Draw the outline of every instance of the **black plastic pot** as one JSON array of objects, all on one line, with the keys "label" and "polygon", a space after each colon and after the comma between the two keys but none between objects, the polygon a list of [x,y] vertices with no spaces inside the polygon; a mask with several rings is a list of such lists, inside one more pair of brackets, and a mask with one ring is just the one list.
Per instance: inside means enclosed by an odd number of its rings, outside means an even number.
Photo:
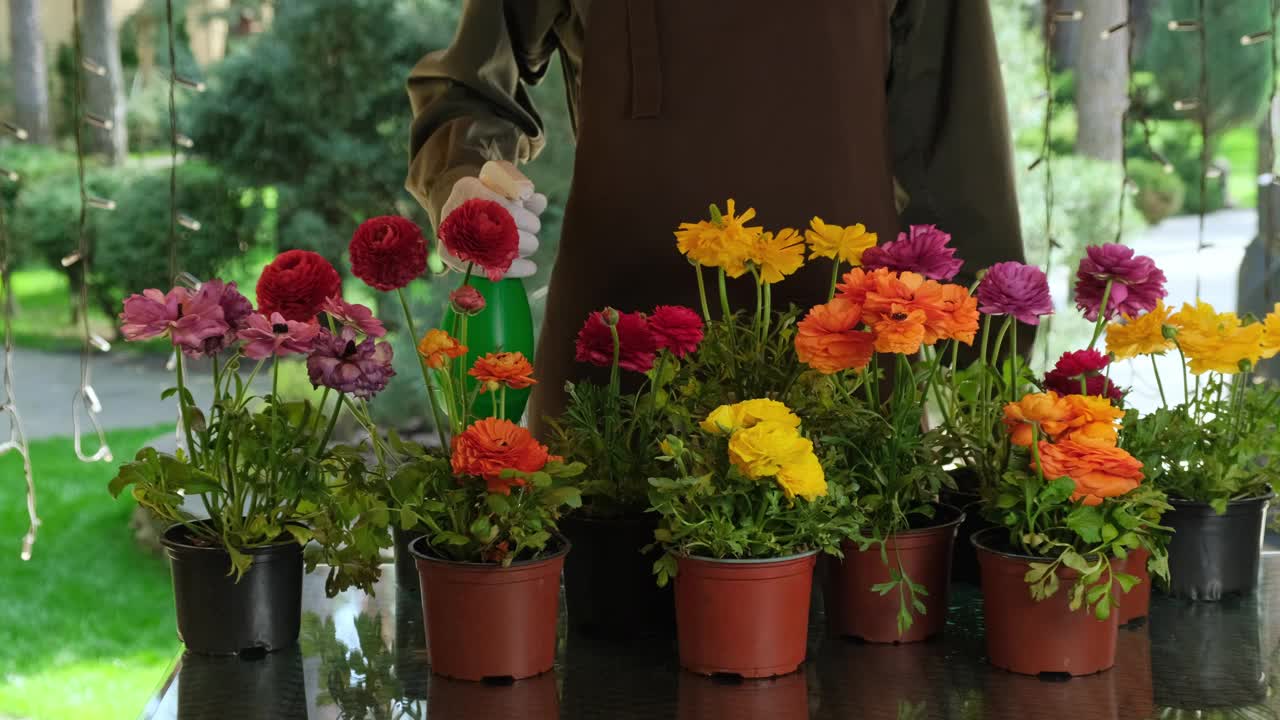
[{"label": "black plastic pot", "polygon": [[977,585],[980,581],[980,575],[976,549],[969,539],[976,533],[992,526],[981,515],[981,497],[977,488],[977,474],[967,468],[960,468],[950,472],[959,487],[958,491],[943,487],[939,494],[939,503],[959,508],[964,514],[964,519],[958,529],[954,550],[951,575],[953,581]]},{"label": "black plastic pot", "polygon": [[1200,601],[1217,601],[1227,595],[1251,593],[1256,588],[1268,506],[1275,493],[1230,502],[1225,513],[1219,514],[1206,503],[1170,498],[1173,510],[1164,514],[1162,522],[1174,530],[1168,546],[1170,577],[1169,595]]},{"label": "black plastic pot", "polygon": [[650,636],[673,637],[675,625],[674,601],[670,586],[658,588],[651,568],[662,550],[656,549],[647,554],[640,552],[643,547],[654,542],[653,534],[658,522],[657,515],[630,515],[613,518],[596,518],[578,513],[559,522],[560,531],[572,542],[575,551],[566,558],[564,576],[568,620],[572,630],[594,637],[624,640]]},{"label": "black plastic pot", "polygon": [[272,653],[256,659],[245,659],[232,656],[210,656],[187,652],[183,657],[177,679],[178,687],[177,720],[224,720],[231,717],[240,720],[306,720],[308,713],[302,652],[295,647],[278,653]]},{"label": "black plastic pot", "polygon": [[403,530],[398,526],[392,526],[392,532],[395,580],[397,590],[417,595],[420,591],[420,585],[415,560],[408,548],[411,543],[425,533],[419,529]]},{"label": "black plastic pot", "polygon": [[254,563],[238,582],[233,574],[227,574],[232,565],[228,554],[222,547],[197,545],[192,542],[185,527],[179,524],[169,528],[161,538],[171,565],[179,637],[190,652],[227,655],[251,651],[275,651],[295,645],[300,631],[303,562],[302,547],[292,539],[250,551]]},{"label": "black plastic pot", "polygon": [[1261,603],[1256,599],[1229,598],[1219,603],[1168,601],[1152,602],[1149,619],[1155,705],[1188,710],[1247,706],[1263,702],[1268,693],[1267,670],[1269,665],[1263,637]]}]

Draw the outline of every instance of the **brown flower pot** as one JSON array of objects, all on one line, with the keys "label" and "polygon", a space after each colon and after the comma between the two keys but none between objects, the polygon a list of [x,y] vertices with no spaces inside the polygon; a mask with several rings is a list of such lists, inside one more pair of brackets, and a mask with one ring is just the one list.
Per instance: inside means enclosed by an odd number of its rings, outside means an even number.
[{"label": "brown flower pot", "polygon": [[[884,564],[879,545],[873,545],[864,551],[851,541],[843,544],[844,560],[829,562],[825,604],[830,629],[834,634],[853,637],[876,643],[918,642],[937,634],[945,627],[953,550],[958,528],[964,520],[966,514],[954,507],[940,505],[933,525],[892,535],[885,543],[889,564]],[[918,597],[927,610],[922,615],[912,607],[914,621],[904,634],[899,634],[897,624],[901,598],[897,591],[883,595],[871,589],[874,585],[890,581],[890,573],[900,565],[910,579],[926,588],[928,595]]]},{"label": "brown flower pot", "polygon": [[807,679],[804,673],[797,673],[775,678],[728,682],[719,678],[709,678],[681,672],[679,680],[676,720],[809,720],[809,710]]},{"label": "brown flower pot", "polygon": [[420,576],[428,658],[433,673],[460,680],[520,679],[542,674],[553,667],[556,649],[560,580],[564,559],[570,548],[568,541],[559,537],[560,548],[553,556],[514,564],[506,568],[492,564],[445,561],[434,556],[423,537],[410,544]]},{"label": "brown flower pot", "polygon": [[1131,551],[1118,570],[1140,578],[1140,583],[1126,592],[1121,592],[1116,610],[1119,624],[1123,625],[1146,618],[1149,612],[1151,592],[1151,580],[1148,569],[1149,551],[1142,549]]},{"label": "brown flower pot", "polygon": [[816,550],[785,558],[758,560],[723,560],[694,557],[679,557],[675,593],[679,654],[681,666],[700,675],[735,674],[747,678],[770,677],[794,672],[805,659],[809,606]]},{"label": "brown flower pot", "polygon": [[1021,674],[1036,675],[1044,673],[1087,675],[1109,669],[1115,662],[1118,630],[1117,613],[1112,612],[1108,620],[1099,622],[1091,612],[1084,610],[1074,611],[1070,608],[1068,590],[1079,574],[1063,566],[1057,571],[1061,589],[1043,602],[1034,600],[1024,578],[1032,563],[1042,559],[1000,551],[1007,529],[993,528],[975,534],[972,541],[977,549],[981,570],[988,658],[992,665]]}]

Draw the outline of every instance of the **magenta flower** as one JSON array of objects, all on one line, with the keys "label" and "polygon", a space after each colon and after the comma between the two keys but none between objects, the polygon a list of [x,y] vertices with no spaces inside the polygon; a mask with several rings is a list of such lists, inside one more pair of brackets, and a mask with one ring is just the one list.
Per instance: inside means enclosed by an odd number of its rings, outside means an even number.
[{"label": "magenta flower", "polygon": [[239,292],[234,282],[226,283],[216,278],[201,284],[199,292],[207,292],[222,309],[224,322],[228,325],[228,330],[223,336],[206,340],[203,351],[204,355],[213,355],[220,352],[236,340],[237,333],[246,327],[250,316],[254,314],[252,303]]},{"label": "magenta flower", "polygon": [[142,294],[133,294],[124,301],[123,312],[118,316],[122,323],[121,331],[127,341],[137,341],[146,340],[162,336],[171,331],[180,316],[180,304],[188,298],[188,291],[184,288],[173,288],[167,295],[156,289],[145,289]]},{"label": "magenta flower", "polygon": [[963,260],[954,257],[956,250],[947,246],[951,236],[932,225],[911,225],[909,234],[901,232],[896,240],[866,249],[862,257],[862,264],[868,271],[883,268],[896,272],[911,271],[937,281],[951,281],[963,266]]},{"label": "magenta flower", "polygon": [[1057,362],[1054,369],[1046,373],[1044,380],[1044,387],[1062,395],[1079,394],[1105,396],[1117,402],[1124,398],[1125,391],[1116,386],[1103,374],[1110,363],[1110,358],[1097,350],[1086,349],[1064,353]]},{"label": "magenta flower", "polygon": [[320,329],[314,324],[286,320],[280,313],[276,312],[269,318],[257,312],[249,316],[246,327],[238,332],[238,337],[246,342],[241,351],[246,357],[257,360],[273,356],[283,356],[311,352]]},{"label": "magenta flower", "polygon": [[341,297],[336,296],[327,299],[321,310],[343,326],[350,327],[369,337],[378,338],[382,337],[387,333],[384,325],[374,317],[372,312],[368,307],[358,304],[345,302]]},{"label": "magenta flower", "polygon": [[[1150,257],[1136,255],[1132,249],[1123,245],[1114,243],[1087,247],[1087,257],[1082,260],[1078,269],[1075,290],[1077,306],[1088,320],[1097,321],[1100,313],[1109,321],[1123,315],[1134,317],[1154,309],[1160,299],[1168,295],[1165,287],[1166,277]],[[1102,299],[1110,280],[1111,290],[1105,310],[1101,308]]]},{"label": "magenta flower", "polygon": [[486,300],[480,291],[471,285],[464,285],[451,292],[449,297],[451,306],[456,313],[464,315],[473,316],[484,310],[486,306]]},{"label": "magenta flower", "polygon": [[1009,315],[1026,324],[1038,326],[1040,317],[1053,314],[1053,305],[1047,277],[1039,267],[1016,262],[1002,262],[990,267],[976,291],[980,311],[989,315]]},{"label": "magenta flower", "polygon": [[189,357],[201,357],[218,352],[225,346],[229,333],[234,340],[234,334],[225,319],[225,313],[222,303],[226,288],[220,281],[210,281],[202,285],[199,291],[189,295],[179,306],[179,315],[170,332],[173,344]]},{"label": "magenta flower", "polygon": [[374,342],[370,337],[357,344],[355,328],[345,327],[336,336],[322,329],[315,341],[314,348],[307,360],[307,367],[310,380],[315,387],[324,386],[362,398],[369,398],[384,389],[395,372],[392,366],[392,346],[386,342]]}]

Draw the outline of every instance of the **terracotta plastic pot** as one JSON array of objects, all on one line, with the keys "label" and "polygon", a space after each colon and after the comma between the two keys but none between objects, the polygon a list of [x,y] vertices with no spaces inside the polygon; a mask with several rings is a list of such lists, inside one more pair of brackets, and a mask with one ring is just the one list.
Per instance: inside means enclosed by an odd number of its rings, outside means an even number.
[{"label": "terracotta plastic pot", "polygon": [[428,705],[430,720],[478,720],[482,719],[557,720],[561,715],[556,675],[547,674],[504,685],[460,681],[442,677],[433,677],[430,681]]},{"label": "terracotta plastic pot", "polygon": [[505,568],[492,564],[445,561],[434,556],[423,537],[410,544],[420,577],[428,657],[433,672],[451,678],[476,681],[488,679],[515,680],[538,675],[552,669],[556,653],[560,579],[564,558],[570,548],[568,541],[559,537],[560,548],[552,557],[517,563]]},{"label": "terracotta plastic pot", "polygon": [[1119,571],[1138,577],[1141,582],[1128,592],[1121,592],[1116,609],[1119,624],[1124,625],[1144,619],[1148,616],[1151,596],[1151,580],[1148,569],[1150,553],[1143,548],[1130,552]]},{"label": "terracotta plastic pot", "polygon": [[1174,530],[1168,546],[1170,574],[1169,592],[1172,596],[1204,601],[1216,601],[1227,595],[1252,593],[1256,588],[1268,506],[1275,493],[1230,502],[1225,513],[1219,515],[1209,504],[1170,498],[1173,510],[1165,513],[1162,522]]},{"label": "terracotta plastic pot", "polygon": [[770,677],[794,672],[805,659],[809,607],[816,550],[791,557],[760,560],[722,560],[694,557],[679,557],[675,591],[680,665],[693,672],[706,675],[733,674],[748,678]]},{"label": "terracotta plastic pot", "polygon": [[[885,564],[878,544],[864,551],[851,541],[843,544],[844,559],[829,562],[826,589],[825,606],[830,629],[836,635],[855,637],[875,643],[919,642],[935,635],[945,628],[954,544],[958,528],[966,514],[954,507],[938,506],[933,525],[893,535],[885,543],[889,564]],[[913,581],[924,586],[929,594],[918,598],[925,606],[926,612],[921,614],[912,607],[914,621],[904,634],[899,635],[897,623],[901,600],[899,593],[881,594],[871,589],[874,585],[890,581],[890,571],[900,566]]]},{"label": "terracotta plastic pot", "polygon": [[736,682],[680,673],[676,720],[809,720],[809,710],[807,680],[803,672],[770,679],[742,680]]},{"label": "terracotta plastic pot", "polygon": [[663,552],[657,548],[646,555],[641,552],[642,547],[653,544],[658,515],[647,514],[602,519],[574,513],[560,522],[560,529],[573,545],[575,552],[566,558],[564,578],[568,621],[574,632],[611,639],[628,639],[645,636],[673,637],[675,628],[674,606],[670,586],[659,588],[655,582],[651,567]]},{"label": "terracotta plastic pot", "polygon": [[227,572],[231,567],[230,557],[223,547],[193,544],[184,525],[177,524],[167,529],[161,540],[171,567],[179,637],[190,651],[208,654],[235,654],[247,651],[276,651],[296,645],[300,629],[303,564],[302,547],[293,539],[248,551],[253,558],[251,568],[238,580]]},{"label": "terracotta plastic pot", "polygon": [[998,550],[1007,531],[1002,528],[992,528],[975,534],[972,541],[977,549],[981,570],[988,658],[992,665],[1021,674],[1038,675],[1042,673],[1088,675],[1108,669],[1115,664],[1118,630],[1117,613],[1112,612],[1108,620],[1102,622],[1086,610],[1073,611],[1070,607],[1068,590],[1079,574],[1065,566],[1057,570],[1061,589],[1053,596],[1043,601],[1035,601],[1024,578],[1032,563],[1042,559]]}]

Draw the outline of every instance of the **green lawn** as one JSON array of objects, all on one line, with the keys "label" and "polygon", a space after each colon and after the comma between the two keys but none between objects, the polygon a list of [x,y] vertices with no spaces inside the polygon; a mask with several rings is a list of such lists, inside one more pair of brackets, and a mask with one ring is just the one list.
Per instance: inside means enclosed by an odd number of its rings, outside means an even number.
[{"label": "green lawn", "polygon": [[[24,562],[17,557],[27,525],[20,458],[11,453],[0,458],[0,598],[0,719],[135,719],[179,648],[174,629],[173,609],[167,567],[160,557],[147,554],[135,544],[128,522],[134,503],[130,500],[114,501],[104,488],[114,473],[114,465],[80,463],[74,456],[70,439],[62,438],[34,442],[31,447],[42,524],[32,560]],[[109,441],[119,460],[132,457],[141,445],[164,432],[167,428],[109,432]]]},{"label": "green lawn", "polygon": [[1236,207],[1245,208],[1256,207],[1258,190],[1257,183],[1257,132],[1255,128],[1247,126],[1234,129],[1224,134],[1219,142],[1218,155],[1225,158],[1229,163],[1228,192]]},{"label": "green lawn", "polygon": [[[16,303],[14,322],[15,342],[18,346],[49,351],[78,350],[81,344],[81,330],[79,325],[72,322],[71,301],[67,277],[53,268],[29,268],[15,271],[12,278],[13,290]],[[92,308],[89,315],[91,330],[107,338],[114,337],[113,318],[108,318],[100,311]]]}]

